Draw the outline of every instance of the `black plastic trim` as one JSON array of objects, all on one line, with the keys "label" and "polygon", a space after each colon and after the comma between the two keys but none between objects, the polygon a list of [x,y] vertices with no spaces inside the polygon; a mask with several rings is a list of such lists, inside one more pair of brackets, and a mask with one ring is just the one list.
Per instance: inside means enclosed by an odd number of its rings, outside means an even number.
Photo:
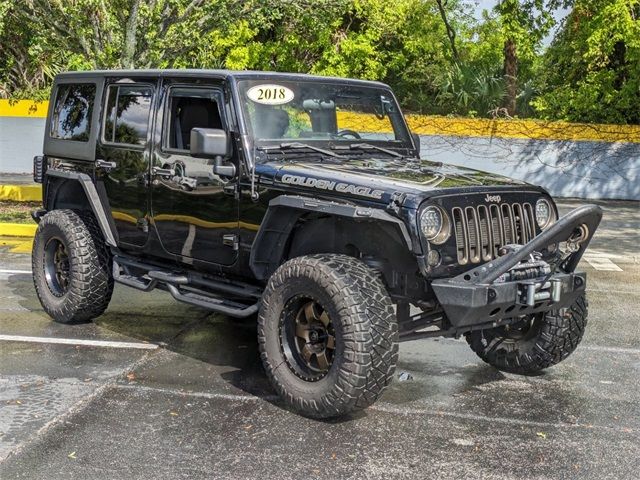
[{"label": "black plastic trim", "polygon": [[45,175],[77,181],[81,184],[86,195],[92,210],[97,220],[104,237],[106,243],[111,246],[117,248],[117,235],[112,229],[107,215],[101,202],[95,186],[90,176],[86,174],[82,173],[57,169],[53,168],[48,168]]},{"label": "black plastic trim", "polygon": [[283,255],[287,240],[295,224],[301,215],[305,212],[321,213],[364,221],[373,220],[392,223],[398,226],[409,251],[412,251],[412,240],[405,223],[401,220],[380,209],[346,204],[309,198],[301,196],[281,195],[269,201],[269,207],[252,246],[250,258],[250,267],[257,279],[262,280],[268,278],[279,265],[279,261]]}]

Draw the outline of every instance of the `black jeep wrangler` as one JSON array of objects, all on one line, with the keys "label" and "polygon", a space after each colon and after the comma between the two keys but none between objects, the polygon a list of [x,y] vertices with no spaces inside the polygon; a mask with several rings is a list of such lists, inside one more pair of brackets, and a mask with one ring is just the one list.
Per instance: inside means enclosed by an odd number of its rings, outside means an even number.
[{"label": "black jeep wrangler", "polygon": [[473,350],[485,361],[504,371],[525,374],[537,372],[566,358],[580,343],[586,325],[585,274],[575,269],[602,217],[597,206],[582,206],[560,219],[552,199],[543,188],[491,174],[419,159],[419,138],[411,134],[391,89],[382,83],[291,74],[202,70],[138,70],[67,73],[56,76],[46,127],[43,155],[34,159],[34,178],[43,184],[43,208],[33,213],[39,224],[33,248],[33,272],[36,291],[45,311],[60,323],[87,322],[106,311],[115,281],[146,292],[156,288],[168,291],[175,299],[235,318],[256,317],[261,359],[274,387],[288,405],[307,416],[333,417],[372,405],[392,379],[398,356],[398,342],[436,336],[465,337]]}]

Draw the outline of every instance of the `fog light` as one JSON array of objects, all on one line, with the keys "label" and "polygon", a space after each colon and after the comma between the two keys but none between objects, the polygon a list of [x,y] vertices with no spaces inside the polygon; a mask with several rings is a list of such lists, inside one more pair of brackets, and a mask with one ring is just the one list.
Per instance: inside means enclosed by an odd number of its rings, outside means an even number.
[{"label": "fog light", "polygon": [[434,250],[430,250],[427,255],[427,264],[431,267],[435,267],[439,265],[441,261],[441,257],[438,251]]}]

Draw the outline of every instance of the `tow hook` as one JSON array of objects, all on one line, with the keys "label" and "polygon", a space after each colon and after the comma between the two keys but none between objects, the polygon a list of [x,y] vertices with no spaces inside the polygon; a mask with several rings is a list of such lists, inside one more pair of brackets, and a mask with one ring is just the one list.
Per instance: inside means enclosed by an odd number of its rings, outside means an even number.
[{"label": "tow hook", "polygon": [[561,280],[553,279],[544,283],[532,281],[519,283],[518,294],[519,292],[517,304],[533,307],[537,303],[542,301],[549,300],[553,303],[559,302],[561,298],[562,288]]}]

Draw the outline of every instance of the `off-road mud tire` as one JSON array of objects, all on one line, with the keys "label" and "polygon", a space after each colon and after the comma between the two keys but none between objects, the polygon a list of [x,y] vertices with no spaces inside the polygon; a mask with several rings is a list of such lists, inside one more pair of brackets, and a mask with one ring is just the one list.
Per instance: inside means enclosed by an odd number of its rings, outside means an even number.
[{"label": "off-road mud tire", "polygon": [[[383,283],[373,270],[357,259],[345,255],[317,254],[295,258],[282,265],[271,277],[264,293],[258,320],[258,337],[262,361],[273,386],[289,407],[306,416],[317,418],[337,417],[365,408],[375,402],[392,380],[398,357],[398,327],[392,303]],[[318,381],[310,382],[296,376],[287,364],[281,344],[279,331],[283,310],[287,302],[297,295],[309,295],[319,300],[326,309],[335,327],[336,347],[333,362],[326,376]]]},{"label": "off-road mud tire", "polygon": [[[72,324],[88,322],[102,314],[106,309],[113,293],[112,260],[111,253],[105,243],[98,225],[91,212],[64,209],[48,212],[41,220],[36,231],[32,254],[32,267],[34,283],[37,295],[45,312],[57,322],[67,324]],[[68,286],[63,294],[54,294],[47,282],[44,265],[45,261],[45,247],[51,238],[57,238],[67,250],[69,262],[69,275]]]},{"label": "off-road mud tire", "polygon": [[503,371],[519,374],[536,374],[542,370],[557,364],[566,358],[575,350],[582,339],[587,324],[588,304],[586,298],[583,294],[569,307],[545,313],[532,327],[533,331],[526,338],[515,340],[505,337],[503,328],[491,329],[471,332],[466,335],[466,340],[477,355],[487,363]]}]

